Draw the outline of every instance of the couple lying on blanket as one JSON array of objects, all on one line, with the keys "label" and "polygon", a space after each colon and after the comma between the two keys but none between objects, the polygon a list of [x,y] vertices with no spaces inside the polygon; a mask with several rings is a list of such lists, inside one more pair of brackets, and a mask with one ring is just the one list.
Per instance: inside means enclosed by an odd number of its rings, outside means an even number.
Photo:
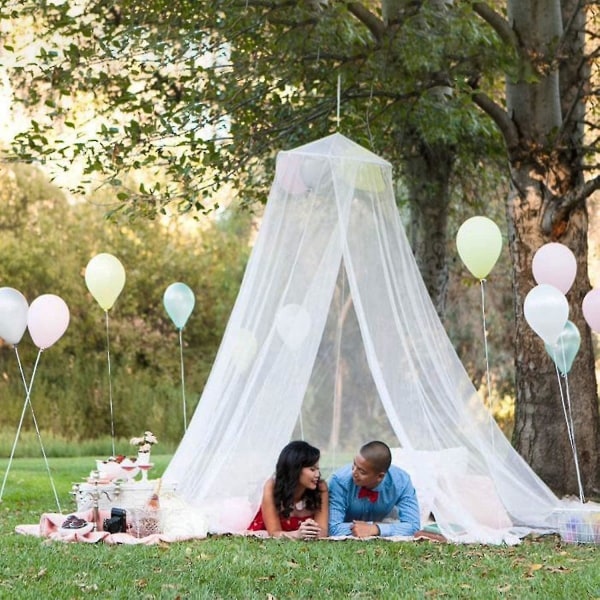
[{"label": "couple lying on blanket", "polygon": [[419,507],[415,491],[409,475],[404,470],[392,465],[390,448],[383,442],[373,441],[362,446],[351,465],[347,465],[333,474],[328,485],[320,477],[319,460],[321,451],[303,441],[292,441],[282,451],[277,462],[275,476],[265,483],[261,506],[249,529],[253,531],[266,530],[270,536],[306,540],[334,536],[374,537],[411,536],[420,528]]}]

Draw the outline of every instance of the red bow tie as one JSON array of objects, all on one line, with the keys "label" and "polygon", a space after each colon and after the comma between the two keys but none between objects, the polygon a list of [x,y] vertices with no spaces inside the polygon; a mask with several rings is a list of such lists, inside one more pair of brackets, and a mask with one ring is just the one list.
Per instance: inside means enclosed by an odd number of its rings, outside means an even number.
[{"label": "red bow tie", "polygon": [[371,490],[365,487],[361,487],[358,493],[358,497],[359,499],[364,498],[368,498],[371,503],[373,503],[377,501],[379,493],[376,491]]}]

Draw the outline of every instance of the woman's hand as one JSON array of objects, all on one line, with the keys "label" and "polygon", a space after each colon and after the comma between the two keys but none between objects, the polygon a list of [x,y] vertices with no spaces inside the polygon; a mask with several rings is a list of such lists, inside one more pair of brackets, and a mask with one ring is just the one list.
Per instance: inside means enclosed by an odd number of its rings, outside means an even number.
[{"label": "woman's hand", "polygon": [[313,539],[317,539],[320,535],[321,531],[320,527],[316,521],[312,519],[307,519],[301,523],[299,528],[297,532],[298,536],[298,539],[308,540]]}]

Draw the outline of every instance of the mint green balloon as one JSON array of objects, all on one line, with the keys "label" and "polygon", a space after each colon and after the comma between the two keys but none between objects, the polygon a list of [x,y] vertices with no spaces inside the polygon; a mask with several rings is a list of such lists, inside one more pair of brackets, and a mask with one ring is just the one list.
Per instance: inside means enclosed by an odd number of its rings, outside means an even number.
[{"label": "mint green balloon", "polygon": [[566,375],[571,369],[580,347],[581,339],[580,333],[576,325],[568,319],[556,342],[551,345],[546,343],[545,346],[547,352],[552,359],[561,374]]},{"label": "mint green balloon", "polygon": [[191,289],[185,283],[177,282],[168,286],[163,296],[163,300],[166,311],[169,316],[178,329],[182,329],[185,325],[194,308],[195,302],[195,298]]}]

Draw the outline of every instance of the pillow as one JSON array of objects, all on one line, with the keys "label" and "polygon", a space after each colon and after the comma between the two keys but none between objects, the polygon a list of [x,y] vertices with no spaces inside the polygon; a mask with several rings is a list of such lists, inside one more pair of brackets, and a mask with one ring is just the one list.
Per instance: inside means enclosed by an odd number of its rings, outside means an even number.
[{"label": "pillow", "polygon": [[461,492],[461,503],[465,510],[482,525],[495,529],[503,529],[512,527],[513,524],[509,516],[496,491],[493,481],[490,477],[478,475],[466,475],[458,478],[458,482]]},{"label": "pillow", "polygon": [[402,448],[391,448],[392,463],[409,473],[419,502],[421,521],[422,525],[427,523],[432,512],[434,503],[439,486],[438,481],[441,474],[461,476],[466,473],[468,461],[468,454],[466,448],[458,447],[435,451],[425,451]]}]

